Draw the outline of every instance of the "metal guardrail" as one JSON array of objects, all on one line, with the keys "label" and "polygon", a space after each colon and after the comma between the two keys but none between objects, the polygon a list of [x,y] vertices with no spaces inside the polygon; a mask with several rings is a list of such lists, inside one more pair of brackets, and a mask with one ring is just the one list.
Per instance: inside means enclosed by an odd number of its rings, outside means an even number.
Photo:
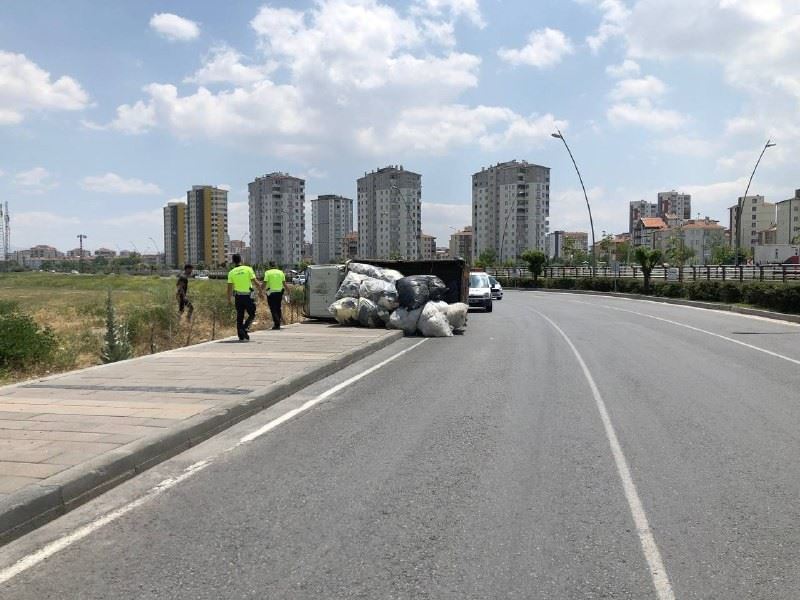
[{"label": "metal guardrail", "polygon": [[[714,280],[723,281],[765,281],[800,282],[800,265],[753,265],[743,266],[725,265],[689,266],[681,268],[675,267],[655,267],[651,275],[652,280],[683,281]],[[589,267],[552,266],[544,268],[542,277],[551,278],[586,278],[593,277],[631,279],[643,279],[641,267],[631,266],[614,268],[600,267],[593,269]],[[509,277],[522,278],[531,277],[529,270],[523,267],[517,268],[487,268],[487,272],[496,277]]]}]

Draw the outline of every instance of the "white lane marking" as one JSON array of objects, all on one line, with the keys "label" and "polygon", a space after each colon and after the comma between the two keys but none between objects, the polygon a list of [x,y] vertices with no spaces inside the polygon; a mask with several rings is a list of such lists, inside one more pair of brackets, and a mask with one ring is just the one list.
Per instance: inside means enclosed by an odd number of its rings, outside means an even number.
[{"label": "white lane marking", "polygon": [[429,339],[426,338],[351,378],[334,386],[296,409],[291,410],[242,438],[239,442],[213,456],[189,466],[178,476],[165,479],[142,496],[104,515],[64,536],[49,543],[42,548],[20,559],[16,563],[0,572],[0,586],[25,571],[35,566],[137,508],[149,502],[161,494],[193,476],[210,465],[217,458],[244,443],[250,442],[299,414],[303,412],[416,348]]},{"label": "white lane marking", "polygon": [[181,474],[175,477],[167,478],[152,488],[144,495],[103,516],[48,544],[39,550],[19,560],[13,565],[0,572],[0,586],[23,572],[39,564],[62,550],[83,539],[106,525],[110,524],[131,511],[143,505],[202,470],[211,464],[211,460],[204,460],[187,467]]},{"label": "white lane marking", "polygon": [[778,353],[720,334],[707,330],[661,317],[622,308],[595,304],[585,303],[592,306],[599,306],[611,310],[628,313],[664,322],[698,332],[702,333],[766,354],[789,362],[800,366],[800,360]]},{"label": "white lane marking", "polygon": [[[565,292],[529,292],[541,297],[551,296],[554,295],[558,296],[585,297],[592,297],[622,302],[646,304],[650,306],[660,306],[674,308],[679,308],[712,313],[723,316],[736,317],[758,321],[777,326],[784,327],[791,327],[800,328],[800,323],[796,323],[792,321],[769,318],[761,316],[724,310],[713,308],[693,306],[684,304],[676,304],[654,300],[624,297],[601,294],[573,294]],[[593,306],[604,306],[583,301],[571,300],[574,303],[578,303]]]},{"label": "white lane marking", "polygon": [[308,401],[298,408],[291,410],[265,425],[241,438],[237,445],[245,444],[254,440],[299,414],[309,409],[341,390],[349,386],[407,353],[415,349],[427,340],[427,338],[420,341],[408,348],[394,355],[353,377],[336,385],[325,392]]},{"label": "white lane marking", "polygon": [[580,353],[565,332],[553,321],[538,310],[531,309],[545,320],[560,334],[572,351],[578,362],[589,385],[596,403],[612,452],[617,469],[636,528],[645,557],[649,566],[652,579],[659,600],[674,600],[675,596],[644,509],[633,481],[629,466],[620,444],[606,407],[596,383]]}]

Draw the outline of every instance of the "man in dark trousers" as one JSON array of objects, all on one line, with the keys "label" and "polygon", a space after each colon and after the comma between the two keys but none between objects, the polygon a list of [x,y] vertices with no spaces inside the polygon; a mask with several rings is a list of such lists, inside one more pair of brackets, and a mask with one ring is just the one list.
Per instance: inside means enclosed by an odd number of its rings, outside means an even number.
[{"label": "man in dark trousers", "polygon": [[[232,259],[234,266],[229,272],[227,279],[227,291],[229,304],[233,303],[234,298],[237,317],[237,333],[240,341],[250,341],[248,330],[256,314],[256,306],[253,297],[254,292],[260,289],[260,285],[251,266],[243,265],[239,254],[233,254]],[[243,319],[247,312],[247,320]]]},{"label": "man in dark trousers", "polygon": [[176,296],[178,303],[178,309],[179,315],[183,315],[185,308],[187,315],[187,320],[191,321],[193,310],[193,305],[188,297],[188,287],[189,279],[192,275],[193,265],[189,264],[186,264],[182,273],[178,275],[176,286]]},{"label": "man in dark trousers", "polygon": [[282,270],[277,268],[275,262],[269,261],[269,268],[266,272],[264,277],[265,285],[267,289],[267,301],[270,309],[273,322],[272,330],[279,330],[282,320],[282,304],[285,282],[285,275]]}]

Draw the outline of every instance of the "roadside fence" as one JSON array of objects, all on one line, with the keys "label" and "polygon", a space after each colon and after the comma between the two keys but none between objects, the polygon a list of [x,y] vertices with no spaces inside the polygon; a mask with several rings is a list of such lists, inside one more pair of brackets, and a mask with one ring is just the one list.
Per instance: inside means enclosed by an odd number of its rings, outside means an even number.
[{"label": "roadside fence", "polygon": [[[692,281],[703,280],[738,281],[780,281],[785,282],[800,281],[800,265],[792,264],[773,264],[768,265],[697,265],[680,268],[676,267],[655,267],[651,275],[652,280]],[[543,269],[542,278],[589,278],[594,277],[636,279],[643,279],[641,267],[634,266],[606,267],[592,268],[588,266],[550,266]],[[496,277],[526,278],[531,276],[529,269],[522,267],[513,268],[486,268],[487,273]]]}]

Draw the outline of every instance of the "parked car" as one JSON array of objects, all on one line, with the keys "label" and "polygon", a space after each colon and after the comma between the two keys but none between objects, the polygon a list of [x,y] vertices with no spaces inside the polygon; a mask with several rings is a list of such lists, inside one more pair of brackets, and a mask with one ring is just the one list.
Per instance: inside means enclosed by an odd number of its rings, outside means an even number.
[{"label": "parked car", "polygon": [[491,286],[491,290],[492,298],[498,300],[502,300],[503,296],[503,290],[502,286],[496,278],[492,276],[489,276]]},{"label": "parked car", "polygon": [[469,276],[469,286],[468,305],[471,307],[476,306],[483,307],[486,312],[492,312],[492,291],[489,276],[483,272],[472,272]]},{"label": "parked car", "polygon": [[302,273],[297,275],[292,279],[292,283],[295,285],[304,285],[306,281],[306,273]]},{"label": "parked car", "polygon": [[209,276],[208,272],[204,271],[198,271],[194,276],[195,279],[204,280],[208,280]]}]

